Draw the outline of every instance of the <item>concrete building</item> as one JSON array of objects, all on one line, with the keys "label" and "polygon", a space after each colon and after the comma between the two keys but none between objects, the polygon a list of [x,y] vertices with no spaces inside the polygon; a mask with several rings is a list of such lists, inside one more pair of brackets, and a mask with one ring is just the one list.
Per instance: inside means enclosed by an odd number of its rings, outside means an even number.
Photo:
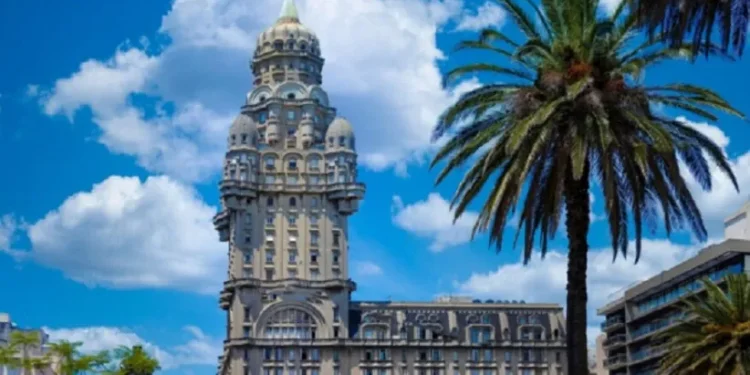
[{"label": "concrete building", "polygon": [[[623,297],[611,302],[598,310],[598,314],[607,317],[601,328],[607,337],[602,344],[607,356],[605,363],[611,375],[655,375],[659,360],[665,353],[662,344],[653,337],[676,324],[682,316],[678,302],[689,296],[702,290],[700,280],[706,276],[717,283],[729,274],[750,273],[750,241],[738,239],[728,239],[721,243],[710,246],[700,251],[698,255],[678,265],[626,290]],[[736,223],[729,219],[725,228],[735,228]]]},{"label": "concrete building", "polygon": [[[10,342],[11,333],[18,331],[27,332],[34,332],[38,333],[40,340],[40,346],[29,348],[28,353],[29,357],[34,358],[39,358],[44,357],[47,352],[48,336],[42,329],[22,329],[12,322],[10,315],[6,313],[0,313],[0,347],[7,346]],[[4,366],[0,366],[0,375],[23,375],[22,371],[19,369],[13,369]],[[50,375],[55,374],[50,368],[45,371],[39,370],[32,371],[31,375]]]},{"label": "concrete building", "polygon": [[227,337],[218,372],[223,375],[418,374],[563,375],[565,334],[562,307],[554,304],[529,304],[513,301],[480,301],[446,297],[434,302],[353,302],[350,297],[357,285],[349,278],[348,217],[356,212],[366,186],[358,181],[355,135],[351,123],[338,115],[321,86],[323,62],[319,40],[313,32],[301,24],[293,1],[285,0],[280,18],[259,36],[251,65],[254,86],[230,130],[221,188],[221,210],[213,220],[221,240],[228,242],[229,276],[220,297],[220,305],[226,312]]},{"label": "concrete building", "polygon": [[609,372],[605,366],[605,362],[607,357],[606,352],[604,349],[604,343],[606,339],[606,334],[600,334],[596,339],[596,343],[594,359],[593,363],[590,370],[591,375],[609,375]]}]

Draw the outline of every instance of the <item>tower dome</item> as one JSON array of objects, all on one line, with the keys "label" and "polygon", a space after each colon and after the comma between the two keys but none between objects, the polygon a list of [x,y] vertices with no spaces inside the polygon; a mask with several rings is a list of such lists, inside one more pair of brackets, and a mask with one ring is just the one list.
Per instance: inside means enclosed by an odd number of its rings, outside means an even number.
[{"label": "tower dome", "polygon": [[320,55],[318,37],[308,28],[301,24],[296,6],[294,0],[285,0],[279,17],[275,24],[270,27],[260,34],[257,41],[257,47],[262,48],[269,47],[278,50],[292,50],[304,52],[305,51],[311,52],[315,55]]},{"label": "tower dome", "polygon": [[257,136],[257,126],[254,120],[250,117],[241,113],[235,119],[230,127],[229,142],[230,148],[244,145],[249,146],[253,146],[256,144]]},{"label": "tower dome", "polygon": [[345,148],[354,149],[354,134],[352,126],[350,122],[342,117],[337,117],[330,124],[326,133],[327,144],[327,148]]}]

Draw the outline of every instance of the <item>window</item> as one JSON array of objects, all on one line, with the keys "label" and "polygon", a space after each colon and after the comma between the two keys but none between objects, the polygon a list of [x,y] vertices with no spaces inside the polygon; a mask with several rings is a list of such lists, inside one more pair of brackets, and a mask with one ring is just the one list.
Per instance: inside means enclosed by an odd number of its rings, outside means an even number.
[{"label": "window", "polygon": [[297,159],[295,158],[291,158],[290,160],[289,158],[288,165],[289,169],[294,170],[298,169],[297,168]]},{"label": "window", "polygon": [[388,331],[385,326],[377,325],[369,325],[364,328],[362,335],[366,339],[384,339],[388,337]]},{"label": "window", "polygon": [[313,214],[309,216],[310,220],[310,224],[313,225],[317,225],[318,223],[319,218],[317,214]]},{"label": "window", "polygon": [[274,180],[276,180],[274,175],[265,175],[265,183],[268,184],[273,184],[277,181]]},{"label": "window", "polygon": [[478,326],[480,327],[475,326],[470,328],[470,342],[474,344],[479,343],[485,343],[491,341],[491,336],[492,330],[490,327]]},{"label": "window", "polygon": [[293,111],[287,111],[287,119],[290,120],[294,120],[296,115],[297,114]]},{"label": "window", "polygon": [[293,269],[289,269],[288,272],[288,277],[292,279],[297,278],[297,271]]},{"label": "window", "polygon": [[311,158],[310,161],[310,169],[319,169],[320,158]]},{"label": "window", "polygon": [[294,361],[296,357],[296,350],[294,349],[290,349],[288,352],[288,357],[289,361]]},{"label": "window", "polygon": [[273,264],[274,260],[274,253],[272,249],[266,249],[265,254],[265,258],[266,264]]},{"label": "window", "polygon": [[504,355],[504,359],[506,363],[510,363],[512,360],[512,352],[510,351],[505,351]]},{"label": "window", "polygon": [[266,201],[267,208],[268,207],[273,207],[274,205],[274,201],[272,197],[268,197]]},{"label": "window", "polygon": [[337,231],[335,231],[331,234],[333,234],[333,246],[339,246],[340,240],[339,241],[340,235],[341,234]]},{"label": "window", "polygon": [[311,279],[314,280],[319,280],[320,278],[320,271],[318,270],[311,270]]},{"label": "window", "polygon": [[258,115],[258,121],[262,124],[266,122],[267,118],[267,113],[265,112],[260,112]]},{"label": "window", "polygon": [[[296,97],[294,93],[290,93],[287,95],[287,99],[292,100],[296,99]],[[290,69],[293,69],[293,65],[290,63],[289,65]]]},{"label": "window", "polygon": [[295,197],[291,197],[289,200],[289,206],[291,207],[295,207],[297,206],[297,202]]},{"label": "window", "polygon": [[346,175],[344,173],[340,172],[338,176],[338,183],[346,183]]},{"label": "window", "polygon": [[340,136],[342,137],[339,137],[339,146],[345,146],[346,142],[346,138],[344,136]]},{"label": "window", "polygon": [[311,197],[311,207],[314,208],[318,208],[319,203],[318,198],[313,197],[312,199]]},{"label": "window", "polygon": [[297,251],[294,250],[290,250],[288,254],[289,256],[289,263],[294,264],[296,264]]},{"label": "window", "polygon": [[332,254],[332,261],[334,265],[337,265],[339,262],[340,253],[337,251],[333,251]]},{"label": "window", "polygon": [[264,158],[266,169],[274,169],[275,165],[275,161],[274,157],[270,156]]},{"label": "window", "polygon": [[490,315],[486,314],[483,315],[481,320],[483,324],[490,324]]},{"label": "window", "polygon": [[469,356],[470,361],[477,362],[478,362],[480,357],[479,350],[477,349],[472,349],[470,353],[470,358]]},{"label": "window", "polygon": [[[283,310],[277,312],[268,319],[263,331],[265,338],[286,339],[314,339],[317,326],[315,320],[306,312],[299,309],[291,308]],[[292,354],[292,349],[289,352],[289,359],[293,360],[296,354]],[[306,360],[307,356],[304,351],[301,359]]]},{"label": "window", "polygon": [[267,225],[272,226],[274,223],[274,216],[272,215],[270,215],[266,217],[266,223]]},{"label": "window", "polygon": [[314,264],[318,262],[319,253],[317,251],[313,251],[312,253],[311,251],[311,259],[310,257],[311,263],[313,263]]},{"label": "window", "polygon": [[333,309],[334,321],[338,322],[339,320],[340,322],[340,317],[339,308],[338,306],[334,306]]},{"label": "window", "polygon": [[293,214],[291,214],[288,216],[288,220],[289,226],[293,227],[296,226],[297,215]]},{"label": "window", "polygon": [[248,225],[252,223],[252,214],[249,212],[248,211],[245,215],[245,224],[249,224]]},{"label": "window", "polygon": [[555,362],[559,364],[560,362],[561,364],[561,352],[557,351],[559,352],[555,352]]},{"label": "window", "polygon": [[251,264],[252,262],[252,253],[247,253],[245,254],[244,255],[244,263],[247,264]]},{"label": "window", "polygon": [[249,244],[251,241],[251,237],[249,236],[245,236],[245,240],[244,238],[246,244]]},{"label": "window", "polygon": [[310,233],[311,245],[317,246],[319,241],[319,233],[316,231],[311,231]]},{"label": "window", "polygon": [[242,144],[246,144],[247,142],[247,134],[242,134],[241,138],[241,142]]},{"label": "window", "polygon": [[250,320],[250,309],[247,307],[245,307],[244,310],[244,322],[249,322]]},{"label": "window", "polygon": [[309,177],[309,181],[310,185],[319,185],[321,180],[320,180],[319,176],[315,175],[313,175]]},{"label": "window", "polygon": [[333,362],[339,362],[339,353],[338,351],[334,351],[332,354],[333,360]]},{"label": "window", "polygon": [[243,330],[243,334],[246,338],[250,337],[250,329],[249,327],[245,327]]},{"label": "window", "polygon": [[493,354],[492,350],[488,349],[486,349],[483,354],[483,360],[486,362],[492,362],[493,360]]}]

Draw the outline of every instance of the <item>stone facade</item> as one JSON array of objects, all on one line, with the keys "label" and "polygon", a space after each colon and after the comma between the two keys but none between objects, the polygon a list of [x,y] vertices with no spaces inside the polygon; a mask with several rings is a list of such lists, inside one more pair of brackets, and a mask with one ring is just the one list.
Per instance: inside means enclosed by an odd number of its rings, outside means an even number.
[{"label": "stone facade", "polygon": [[476,301],[450,298],[432,302],[352,302],[350,296],[357,286],[348,276],[348,217],[356,212],[366,189],[357,179],[357,158],[353,125],[336,113],[321,85],[323,63],[319,41],[313,32],[301,25],[294,2],[286,0],[279,20],[259,36],[251,65],[254,86],[230,130],[221,188],[221,211],[213,220],[222,241],[228,242],[229,270],[219,304],[227,313],[227,337],[219,368],[220,375],[271,374],[303,375],[364,374],[477,374],[558,375],[564,367],[564,324],[561,306],[550,304],[529,304],[513,301]]}]

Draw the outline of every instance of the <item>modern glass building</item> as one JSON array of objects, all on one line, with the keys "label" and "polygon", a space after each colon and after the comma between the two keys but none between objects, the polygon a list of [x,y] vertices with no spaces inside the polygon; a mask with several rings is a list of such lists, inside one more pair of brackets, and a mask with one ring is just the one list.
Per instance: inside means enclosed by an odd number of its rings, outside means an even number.
[{"label": "modern glass building", "polygon": [[[676,324],[682,316],[679,301],[703,291],[700,280],[706,277],[716,282],[721,282],[726,275],[750,272],[750,241],[739,239],[728,239],[721,243],[705,248],[696,256],[680,264],[626,290],[623,297],[611,302],[598,310],[598,314],[607,317],[601,328],[607,336],[603,344],[606,355],[605,363],[611,375],[649,375],[656,374],[660,358],[665,354],[663,343],[656,339],[657,334]],[[727,223],[733,224],[730,218]]]}]

